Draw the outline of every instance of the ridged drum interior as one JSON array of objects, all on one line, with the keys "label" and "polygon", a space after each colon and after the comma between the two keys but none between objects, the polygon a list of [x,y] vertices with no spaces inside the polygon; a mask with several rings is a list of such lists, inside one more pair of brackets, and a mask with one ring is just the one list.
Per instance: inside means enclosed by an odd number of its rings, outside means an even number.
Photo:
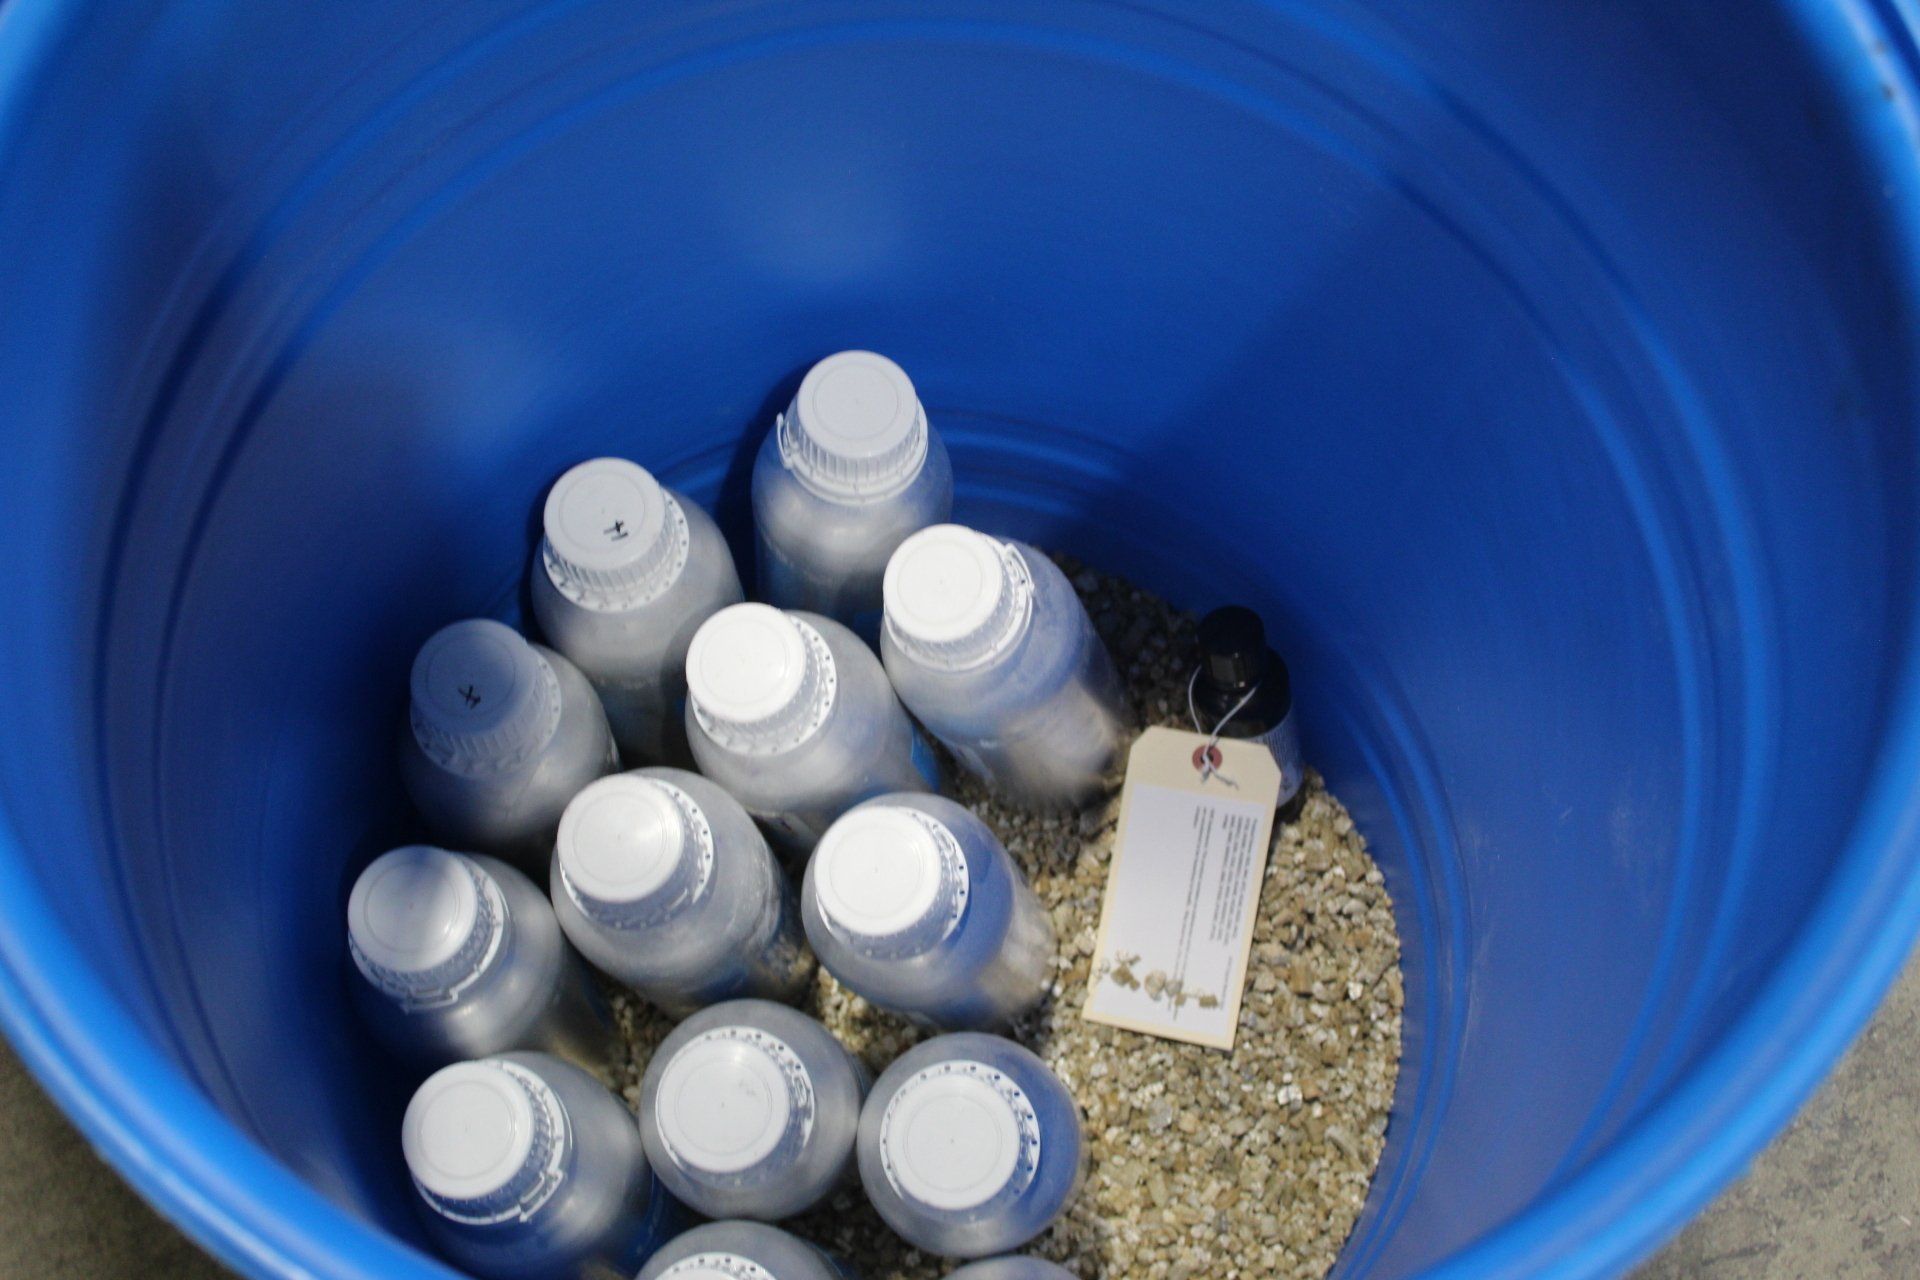
[{"label": "ridged drum interior", "polygon": [[[744,564],[751,454],[811,362],[845,346],[881,349],[906,367],[954,456],[959,519],[1078,555],[1195,608],[1235,599],[1265,611],[1294,667],[1310,756],[1353,810],[1390,876],[1404,942],[1410,1030],[1389,1146],[1345,1276],[1594,1274],[1649,1246],[1737,1163],[1702,1150],[1717,1105],[1751,1149],[1845,1035],[1789,998],[1859,1016],[1883,977],[1915,856],[1887,780],[1911,749],[1914,427],[1909,52],[1889,7],[1659,1],[1586,5],[827,0],[810,4],[488,0],[416,5],[13,1],[0,20],[0,512],[0,681],[4,1010],[31,1059],[148,1192],[255,1274],[432,1275],[410,1216],[396,1130],[407,1083],[365,1046],[344,997],[342,907],[354,871],[412,833],[390,751],[411,651],[441,623],[476,612],[518,621],[540,499],[566,466],[602,452],[632,457],[716,511]],[[1844,992],[1816,966],[1846,939],[1876,957]],[[1805,1048],[1768,1100],[1719,1050],[1750,1066]],[[264,1151],[325,1198],[253,1173]]]}]

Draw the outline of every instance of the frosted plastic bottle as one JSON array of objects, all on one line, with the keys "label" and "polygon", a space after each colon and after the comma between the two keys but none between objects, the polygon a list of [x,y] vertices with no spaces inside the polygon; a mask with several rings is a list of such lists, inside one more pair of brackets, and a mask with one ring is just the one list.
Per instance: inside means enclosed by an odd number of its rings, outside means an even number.
[{"label": "frosted plastic bottle", "polygon": [[950,1273],[947,1280],[1077,1280],[1073,1273],[1051,1261],[1027,1256],[1006,1256],[971,1263]]},{"label": "frosted plastic bottle", "polygon": [[637,1126],[625,1105],[588,1073],[551,1055],[515,1052],[443,1068],[419,1087],[408,1108],[402,1126],[402,1149],[419,1197],[428,1232],[448,1261],[486,1280],[599,1280],[607,1275],[630,1276],[682,1225],[686,1214],[663,1190],[648,1168]]},{"label": "frosted plastic bottle", "polygon": [[356,973],[355,996],[365,1021],[383,1043],[408,1062],[431,1067],[516,1049],[546,1050],[593,1068],[605,1062],[613,1028],[588,971],[567,944],[544,895],[521,873],[501,861],[416,845],[391,850],[374,861],[355,881],[348,903],[348,940]]},{"label": "frosted plastic bottle", "polygon": [[815,966],[799,926],[797,893],[745,810],[712,781],[684,771],[661,766],[596,780],[570,803],[560,825],[550,883],[554,911],[570,939],[593,964],[677,1017],[722,1000],[749,996],[792,1002],[807,991]]},{"label": "frosted plastic bottle", "polygon": [[694,632],[715,611],[744,598],[731,553],[711,517],[696,504],[662,487],[646,469],[620,458],[596,458],[573,467],[552,486],[543,509],[544,537],[531,574],[532,609],[546,638],[587,676],[599,693],[615,737],[627,762],[692,766],[684,731],[685,657]]},{"label": "frosted plastic bottle", "polygon": [[977,776],[1010,799],[1044,808],[1077,804],[1097,792],[1117,750],[1123,717],[1120,684],[1110,659],[1070,583],[1052,562],[1032,548],[950,524],[924,530],[906,541],[894,555],[885,575],[886,622],[881,647],[887,672],[906,707]]},{"label": "frosted plastic bottle", "polygon": [[945,445],[929,423],[909,378],[892,360],[868,351],[842,351],[819,362],[808,372],[787,412],[779,417],[757,455],[752,481],[761,598],[782,608],[807,610],[837,619],[871,643],[877,638],[882,600],[882,579],[890,554],[914,531],[950,518],[953,492],[952,468]]},{"label": "frosted plastic bottle", "polygon": [[763,604],[742,604],[720,611],[697,632],[688,656],[688,731],[701,771],[738,799],[788,853],[806,854],[839,814],[862,800],[893,791],[932,791],[939,776],[930,748],[909,720],[872,651],[844,626],[816,614],[787,613]]},{"label": "frosted plastic bottle", "polygon": [[1051,981],[1055,938],[1048,917],[1003,846],[986,825],[960,805],[939,796],[904,794],[876,798],[849,811],[828,830],[806,868],[801,916],[815,952],[840,983],[876,1005],[944,1030],[995,1030],[1039,1001]]},{"label": "frosted plastic bottle", "polygon": [[589,782],[618,768],[618,757],[600,701],[583,675],[558,653],[530,643],[501,622],[473,618],[446,626],[427,641],[412,664],[410,719],[401,744],[402,774],[416,806],[442,844],[509,857],[532,875],[543,875],[564,805]]},{"label": "frosted plastic bottle", "polygon": [[858,1280],[856,1274],[811,1244],[775,1227],[756,1221],[730,1220],[703,1224],[680,1235],[657,1251],[635,1280]]},{"label": "frosted plastic bottle", "polygon": [[863,1066],[818,1022],[786,1006],[747,999],[713,1006],[687,1018],[660,1044],[643,1077],[640,1102],[641,1128],[650,1161],[665,1185],[688,1206],[709,1217],[777,1220],[806,1211],[852,1177],[854,1141],[870,1079]]},{"label": "frosted plastic bottle", "polygon": [[878,1213],[897,1234],[919,1249],[948,1257],[977,1258],[1016,1250],[1056,1220],[1077,1192],[1084,1175],[1085,1147],[1078,1110],[1068,1092],[1035,1055],[1007,1039],[979,1033],[962,1033],[929,1039],[900,1057],[880,1076],[863,1110],[859,1127],[858,1162],[863,1187]]}]

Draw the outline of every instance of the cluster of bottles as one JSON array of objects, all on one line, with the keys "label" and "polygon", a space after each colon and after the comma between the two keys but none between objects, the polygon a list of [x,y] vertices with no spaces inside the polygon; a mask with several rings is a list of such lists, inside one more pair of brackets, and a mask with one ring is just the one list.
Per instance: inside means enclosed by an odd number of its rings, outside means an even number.
[{"label": "cluster of bottles", "polygon": [[[917,1248],[962,1259],[1016,1250],[1061,1214],[1083,1176],[1083,1137],[1073,1100],[1037,1057],[995,1033],[1047,995],[1055,960],[1052,924],[1004,847],[980,818],[938,794],[939,772],[920,725],[992,788],[1029,805],[1069,806],[1098,791],[1119,742],[1122,697],[1114,668],[1067,579],[1033,548],[950,523],[953,469],[905,374],[884,356],[846,351],[815,365],[766,440],[752,475],[762,603],[748,603],[729,551],[711,517],[630,461],[601,458],[573,467],[548,492],[530,599],[547,648],[490,619],[452,623],[418,651],[401,745],[404,781],[440,846],[411,845],[381,855],[356,880],[347,907],[357,999],[374,1034],[428,1076],[405,1115],[402,1146],[431,1233],[448,1257],[481,1277],[672,1276],[810,1280],[852,1272],[773,1226],[856,1180],[887,1223]],[[797,1011],[818,963],[866,1000],[940,1032],[873,1078],[824,1026]],[[637,1119],[595,1076],[612,1042],[609,1016],[584,960],[680,1021],[645,1068]],[[1207,664],[1199,700],[1227,698],[1267,655],[1261,637],[1254,658]],[[1002,1258],[961,1270],[971,1280],[1064,1274],[1033,1259]],[[685,1231],[687,1210],[719,1222]]]}]

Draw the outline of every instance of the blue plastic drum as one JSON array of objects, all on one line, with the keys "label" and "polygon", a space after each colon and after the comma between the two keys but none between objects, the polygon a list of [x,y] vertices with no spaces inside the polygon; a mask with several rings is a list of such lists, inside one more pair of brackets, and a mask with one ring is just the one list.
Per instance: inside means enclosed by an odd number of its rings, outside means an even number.
[{"label": "blue plastic drum", "polygon": [[6,0],[0,14],[0,1018],[41,1079],[133,1183],[212,1250],[249,1276],[395,1280],[448,1274],[419,1250],[395,1134],[407,1088],[365,1044],[348,1008],[340,918],[353,871],[410,832],[390,749],[412,649],[441,624],[476,612],[516,620],[541,494],[574,461],[626,454],[716,510],[741,554],[752,452],[810,363],[840,347],[879,347],[910,370],[961,476],[956,519],[1085,556],[1195,608],[1234,598],[1263,609],[1293,665],[1310,755],[1353,808],[1389,874],[1405,941],[1410,1031],[1388,1151],[1341,1274],[1369,1280],[1616,1275],[1679,1226],[1782,1124],[1866,1018],[1920,923],[1919,503],[1920,53],[1902,0],[1460,0],[1446,4],[1136,0],[421,0]]}]

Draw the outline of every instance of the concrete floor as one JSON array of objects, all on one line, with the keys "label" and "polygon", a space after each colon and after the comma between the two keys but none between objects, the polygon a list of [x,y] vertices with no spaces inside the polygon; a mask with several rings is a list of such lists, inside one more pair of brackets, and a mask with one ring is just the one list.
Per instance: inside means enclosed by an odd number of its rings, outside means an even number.
[{"label": "concrete floor", "polygon": [[[1920,958],[1915,958],[1876,1020],[1822,1092],[1745,1179],[1634,1278],[1640,1280],[1907,1280],[1920,1276]],[[89,1280],[103,1276],[143,1276],[153,1280],[220,1280],[226,1274],[153,1214],[96,1158],[0,1044],[0,1280]]]}]

